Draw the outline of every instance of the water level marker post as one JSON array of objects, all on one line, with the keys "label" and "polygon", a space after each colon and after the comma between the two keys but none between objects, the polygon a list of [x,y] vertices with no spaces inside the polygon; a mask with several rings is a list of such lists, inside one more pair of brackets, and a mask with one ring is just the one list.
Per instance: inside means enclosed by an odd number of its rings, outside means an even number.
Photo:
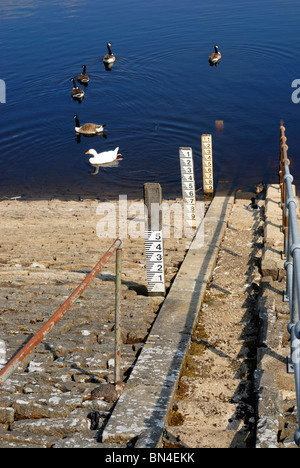
[{"label": "water level marker post", "polygon": [[165,283],[164,260],[163,238],[162,223],[162,192],[160,184],[156,183],[146,183],[144,186],[145,221],[145,230],[144,234],[145,238],[146,267],[147,273],[148,296],[165,296]]},{"label": "water level marker post", "polygon": [[184,205],[184,217],[185,231],[196,228],[196,203],[195,186],[195,182],[193,160],[193,155],[192,148],[188,147],[179,147],[179,152],[181,173],[182,189],[182,193]]},{"label": "water level marker post", "polygon": [[204,193],[209,194],[213,194],[213,170],[212,147],[212,136],[209,134],[202,134],[201,138],[202,146],[202,157],[203,179],[203,189]]}]

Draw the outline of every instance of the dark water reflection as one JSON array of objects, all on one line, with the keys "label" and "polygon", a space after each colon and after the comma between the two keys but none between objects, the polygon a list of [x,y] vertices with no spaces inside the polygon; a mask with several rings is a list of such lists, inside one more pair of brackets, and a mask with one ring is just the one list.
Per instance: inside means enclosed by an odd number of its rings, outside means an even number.
[{"label": "dark water reflection", "polygon": [[[117,195],[140,196],[144,182],[161,182],[164,196],[181,196],[179,146],[192,146],[194,155],[196,188],[202,187],[201,133],[212,133],[213,146],[215,187],[227,181],[249,190],[258,182],[277,182],[280,119],[285,119],[292,170],[296,185],[300,174],[298,151],[300,141],[299,122],[300,105],[292,102],[292,81],[300,77],[299,62],[299,33],[300,5],[298,1],[254,0],[211,1],[177,0],[143,2],[114,0],[107,2],[97,0],[47,1],[38,0],[14,2],[3,0],[0,6],[1,25],[0,40],[2,63],[0,79],[6,82],[6,103],[0,103],[1,122],[0,143],[0,198],[22,195],[29,197],[76,197]],[[85,156],[87,149],[94,148],[99,152],[111,149],[119,146],[124,158],[119,164],[100,168],[97,174],[91,174],[93,170]],[[107,125],[105,132],[107,139],[100,136],[94,138],[76,137],[73,114],[78,114],[81,123],[92,122]],[[70,78],[80,74],[85,63],[90,80],[81,103],[72,99]],[[102,62],[108,40],[118,60],[108,72]],[[208,56],[217,43],[223,58],[218,66],[209,67]]]}]

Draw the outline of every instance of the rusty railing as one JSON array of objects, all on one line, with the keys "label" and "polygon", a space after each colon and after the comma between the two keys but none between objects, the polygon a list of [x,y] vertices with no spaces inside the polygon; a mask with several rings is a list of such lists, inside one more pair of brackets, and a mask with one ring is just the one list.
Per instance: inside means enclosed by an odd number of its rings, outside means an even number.
[{"label": "rusty railing", "polygon": [[30,340],[14,355],[0,371],[0,386],[16,369],[19,365],[33,350],[45,337],[55,325],[65,314],[72,305],[82,294],[89,284],[97,275],[101,269],[112,255],[116,252],[116,269],[115,292],[115,370],[114,374],[115,382],[120,380],[120,322],[120,309],[121,287],[121,272],[122,250],[122,242],[120,239],[116,239],[112,245],[94,267],[92,270],[82,282],[62,305]]}]

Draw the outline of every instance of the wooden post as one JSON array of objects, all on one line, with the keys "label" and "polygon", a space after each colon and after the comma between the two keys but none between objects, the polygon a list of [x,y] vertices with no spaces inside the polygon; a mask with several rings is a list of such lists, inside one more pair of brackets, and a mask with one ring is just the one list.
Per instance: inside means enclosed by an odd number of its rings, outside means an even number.
[{"label": "wooden post", "polygon": [[144,188],[145,218],[145,241],[146,261],[148,292],[149,296],[165,295],[164,255],[163,248],[162,217],[162,192],[160,184],[156,183],[145,183]]}]

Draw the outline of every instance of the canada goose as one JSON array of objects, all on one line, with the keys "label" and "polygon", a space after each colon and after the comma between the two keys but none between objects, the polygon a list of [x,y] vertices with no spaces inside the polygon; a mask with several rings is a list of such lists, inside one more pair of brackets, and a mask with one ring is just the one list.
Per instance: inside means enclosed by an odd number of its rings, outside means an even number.
[{"label": "canada goose", "polygon": [[263,192],[263,191],[265,187],[263,183],[258,183],[260,184],[256,185],[255,190],[255,194],[257,195],[262,192]]},{"label": "canada goose", "polygon": [[117,152],[120,150],[118,146],[115,150],[108,151],[100,153],[97,153],[95,149],[91,149],[84,154],[91,154],[93,157],[89,159],[90,164],[93,165],[99,165],[108,163],[112,162],[116,160],[121,160],[124,158],[120,158],[121,154]]},{"label": "canada goose", "polygon": [[72,116],[75,120],[75,132],[80,134],[87,135],[96,135],[103,132],[104,128],[107,124],[100,125],[92,123],[87,123],[81,126],[80,127],[79,119],[77,115]]},{"label": "canada goose", "polygon": [[221,54],[218,50],[218,45],[214,45],[215,53],[213,53],[209,56],[209,60],[210,64],[217,64],[221,59]]},{"label": "canada goose", "polygon": [[88,75],[86,73],[86,65],[82,65],[83,72],[80,74],[79,74],[77,78],[79,82],[83,84],[87,84],[88,83],[90,79]]},{"label": "canada goose", "polygon": [[76,79],[72,78],[69,80],[73,82],[73,88],[71,92],[72,98],[77,99],[82,99],[85,95],[84,91],[76,86],[75,80]]},{"label": "canada goose", "polygon": [[115,62],[116,58],[112,52],[111,53],[111,48],[110,48],[112,44],[109,41],[107,44],[108,54],[104,55],[103,60],[104,63],[111,63]]}]

